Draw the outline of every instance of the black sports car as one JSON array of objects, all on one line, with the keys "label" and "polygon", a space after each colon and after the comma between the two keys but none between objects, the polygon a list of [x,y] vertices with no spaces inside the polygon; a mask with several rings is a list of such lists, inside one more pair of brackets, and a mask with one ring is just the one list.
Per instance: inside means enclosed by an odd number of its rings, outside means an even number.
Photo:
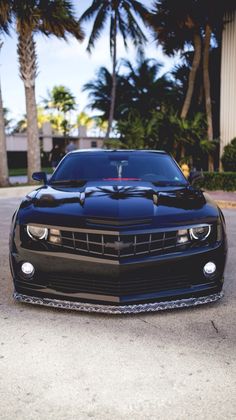
[{"label": "black sports car", "polygon": [[19,301],[51,306],[95,312],[122,313],[163,310],[212,302],[222,297],[223,273],[226,259],[227,247],[224,216],[221,211],[207,195],[192,185],[194,176],[188,182],[175,162],[166,152],[125,150],[92,150],[71,152],[64,157],[48,182],[45,173],[34,173],[32,178],[45,183],[25,197],[13,217],[10,238],[10,264],[15,287],[14,298]]}]

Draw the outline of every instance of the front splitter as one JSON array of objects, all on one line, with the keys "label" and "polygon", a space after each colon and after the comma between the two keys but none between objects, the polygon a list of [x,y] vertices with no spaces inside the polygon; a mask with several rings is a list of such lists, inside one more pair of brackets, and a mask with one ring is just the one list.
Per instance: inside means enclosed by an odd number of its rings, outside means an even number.
[{"label": "front splitter", "polygon": [[170,301],[147,303],[128,305],[121,305],[117,306],[96,304],[75,302],[46,298],[42,298],[24,295],[14,291],[13,297],[16,301],[20,302],[33,304],[64,309],[80,311],[93,313],[116,314],[132,314],[146,312],[153,312],[166,310],[173,309],[177,309],[200,305],[209,303],[214,302],[218,300],[224,296],[224,294],[221,290],[221,292],[207,296]]}]

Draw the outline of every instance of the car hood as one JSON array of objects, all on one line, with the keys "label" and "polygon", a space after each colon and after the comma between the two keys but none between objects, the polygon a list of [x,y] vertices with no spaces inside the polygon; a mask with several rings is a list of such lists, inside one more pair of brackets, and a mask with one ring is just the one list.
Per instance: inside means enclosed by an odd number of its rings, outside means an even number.
[{"label": "car hood", "polygon": [[149,225],[153,227],[172,226],[210,221],[218,216],[217,206],[201,191],[190,186],[178,187],[157,187],[150,183],[145,182],[137,184],[136,182],[98,183],[93,182],[79,188],[74,188],[47,186],[42,187],[27,196],[21,207],[21,214],[24,223],[43,223],[56,226],[69,226],[108,225],[112,226]]}]

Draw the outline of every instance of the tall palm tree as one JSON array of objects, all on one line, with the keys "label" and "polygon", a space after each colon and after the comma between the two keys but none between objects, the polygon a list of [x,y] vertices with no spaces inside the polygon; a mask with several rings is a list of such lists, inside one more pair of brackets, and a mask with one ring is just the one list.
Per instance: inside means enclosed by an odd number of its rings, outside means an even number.
[{"label": "tall palm tree", "polygon": [[[7,186],[9,182],[8,177],[8,172],[7,155],[6,144],[5,125],[4,112],[2,96],[1,83],[0,84],[0,186]],[[0,1],[0,35],[4,34],[8,34],[10,21],[10,2],[4,1]],[[0,52],[3,45],[3,43],[0,38]]]},{"label": "tall palm tree", "polygon": [[27,125],[27,132],[28,146],[27,150],[28,168],[28,178],[30,179],[32,172],[40,170],[40,150],[37,119],[37,110],[35,96],[35,82],[37,75],[37,59],[35,37],[36,33],[42,33],[48,37],[52,35],[62,39],[67,39],[68,35],[74,36],[77,40],[81,41],[83,37],[79,22],[76,18],[71,0],[13,0],[12,7],[12,12],[16,25],[16,29],[18,36],[18,53],[21,78],[24,84],[26,101]]},{"label": "tall palm tree", "polygon": [[192,0],[182,0],[177,2],[176,0],[159,0],[154,3],[154,7],[152,13],[149,18],[149,21],[153,29],[156,40],[162,45],[164,50],[169,56],[179,51],[183,52],[185,48],[192,44],[194,47],[194,52],[191,67],[189,73],[187,90],[180,114],[181,118],[183,119],[187,118],[193,95],[197,72],[199,68],[201,60],[201,43],[201,30],[198,19],[197,2]]},{"label": "tall palm tree", "polygon": [[109,137],[114,116],[115,105],[116,87],[117,82],[116,77],[117,53],[117,36],[119,31],[121,33],[125,47],[127,47],[127,39],[130,38],[133,42],[135,46],[140,46],[147,40],[140,26],[140,23],[136,20],[135,15],[142,21],[146,21],[148,14],[146,7],[136,0],[93,0],[91,5],[83,14],[80,19],[80,22],[82,22],[94,19],[92,31],[89,38],[87,50],[91,52],[94,47],[96,41],[99,37],[106,24],[106,23],[109,18],[110,30],[110,52],[112,59],[112,85],[110,93],[110,104],[108,124],[107,134],[107,138]]},{"label": "tall palm tree", "polygon": [[[223,24],[223,18],[225,13],[236,9],[235,0],[226,0],[217,2],[213,0],[177,0],[157,0],[154,7],[153,14],[150,15],[150,23],[154,30],[158,41],[163,45],[166,52],[172,54],[173,52],[183,50],[189,44],[194,47],[194,51],[192,63],[188,79],[188,86],[184,102],[181,113],[183,120],[187,117],[190,107],[196,82],[196,76],[202,60],[202,69],[203,73],[202,77],[204,89],[205,113],[206,113],[208,130],[207,131],[209,141],[213,141],[212,103],[211,96],[211,90],[209,72],[209,56],[212,43],[211,42],[214,36],[216,41],[220,42],[221,35]],[[211,153],[209,156],[209,170],[211,171],[215,168]]]}]

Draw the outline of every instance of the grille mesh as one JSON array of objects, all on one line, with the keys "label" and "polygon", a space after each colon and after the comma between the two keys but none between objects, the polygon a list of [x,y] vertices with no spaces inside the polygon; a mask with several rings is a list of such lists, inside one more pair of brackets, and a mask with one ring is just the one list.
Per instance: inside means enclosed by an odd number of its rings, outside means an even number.
[{"label": "grille mesh", "polygon": [[67,249],[82,255],[88,255],[96,257],[112,259],[120,259],[129,257],[154,255],[171,252],[175,251],[179,246],[176,242],[177,231],[163,232],[146,233],[126,234],[110,232],[101,233],[97,231],[93,233],[90,231],[71,231],[61,230],[61,247],[66,250]]}]

